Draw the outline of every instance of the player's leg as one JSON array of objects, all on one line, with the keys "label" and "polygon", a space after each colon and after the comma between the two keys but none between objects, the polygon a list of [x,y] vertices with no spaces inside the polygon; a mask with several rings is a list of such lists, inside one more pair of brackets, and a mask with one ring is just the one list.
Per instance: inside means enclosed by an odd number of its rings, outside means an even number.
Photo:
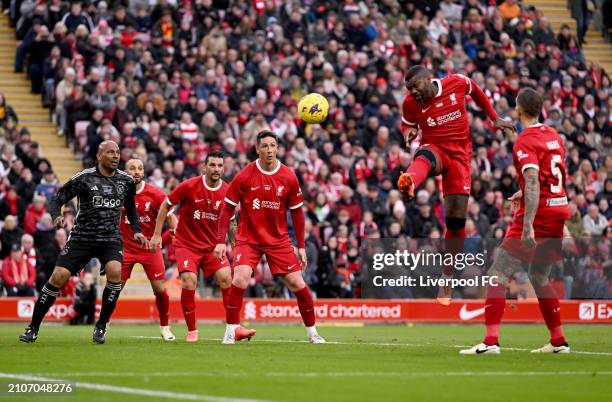
[{"label": "player's leg", "polygon": [[441,159],[436,146],[426,144],[421,146],[415,154],[414,159],[406,171],[400,177],[398,181],[398,188],[404,197],[405,202],[411,202],[415,196],[414,192],[427,178],[432,171],[434,175],[440,174],[442,167]]},{"label": "player's leg", "polygon": [[499,338],[500,327],[506,303],[506,289],[509,277],[521,268],[522,262],[502,249],[487,273],[488,277],[496,277],[495,284],[488,285],[485,303],[485,324],[486,330],[485,337],[482,343],[478,344],[471,348],[459,351],[462,354],[500,354]]},{"label": "player's leg", "polygon": [[[444,197],[445,213],[445,219],[446,229],[444,234],[445,244],[445,252],[455,255],[463,250],[464,246],[466,217],[468,201],[468,195],[464,194],[451,194]],[[438,292],[437,301],[443,305],[450,305],[452,294],[452,290],[450,286],[440,286]],[[455,268],[451,265],[444,265],[442,278],[452,278]]]},{"label": "player's leg", "polygon": [[37,338],[40,326],[45,316],[57,298],[59,290],[64,286],[71,276],[71,272],[68,268],[56,266],[51,276],[42,288],[39,296],[34,306],[32,318],[24,333],[20,335],[19,340],[25,342],[35,342]]},{"label": "player's leg", "polygon": [[[224,308],[227,309],[227,297],[232,284],[232,270],[228,263],[227,259],[223,262],[216,259],[211,252],[210,255],[206,258],[204,271],[206,277],[210,276],[212,270],[214,270],[213,275],[222,292],[223,302]],[[240,326],[234,329],[235,341],[240,341],[245,339],[250,340],[257,332]]]},{"label": "player's leg", "polygon": [[20,340],[26,342],[33,342],[36,340],[40,325],[46,314],[54,303],[58,295],[59,291],[67,282],[72,274],[78,273],[87,262],[92,258],[91,245],[87,243],[68,241],[58,256],[54,270],[51,276],[42,289],[33,311],[32,319],[25,332],[20,335]]},{"label": "player's leg", "polygon": [[530,265],[529,272],[529,277],[538,299],[540,310],[550,333],[550,343],[539,349],[532,350],[532,353],[569,353],[570,349],[564,336],[560,312],[560,303],[557,295],[549,280],[552,264],[539,264],[535,263]]},{"label": "player's leg", "polygon": [[[245,257],[243,253],[240,259],[246,263],[235,266],[231,285],[227,294],[226,311],[226,329],[222,343],[225,344],[234,344],[236,340],[236,332],[240,327],[240,313],[243,302],[244,292],[248,286],[249,281],[253,273],[253,268],[257,263],[260,257],[257,253],[251,252],[249,258]],[[256,263],[247,262],[255,260],[255,256],[257,259]],[[237,258],[239,254],[235,252]]]},{"label": "player's leg", "polygon": [[165,267],[161,250],[159,248],[155,253],[147,252],[143,253],[140,259],[144,270],[149,280],[155,297],[160,323],[160,332],[163,339],[167,341],[172,341],[176,339],[169,326],[169,297],[166,290],[165,283]]},{"label": "player's leg", "polygon": [[197,342],[199,338],[199,333],[196,326],[196,309],[195,296],[198,274],[202,256],[193,252],[186,248],[178,246],[175,250],[176,262],[181,280],[181,305],[185,321],[188,329],[187,342]]},{"label": "player's leg", "polygon": [[282,276],[283,281],[296,297],[299,309],[302,319],[307,331],[309,342],[317,344],[326,342],[324,338],[319,335],[316,328],[316,319],[315,315],[314,304],[311,293],[306,284],[303,278],[301,271],[295,271]]},{"label": "player's leg", "polygon": [[103,291],[102,298],[102,304],[99,318],[95,326],[93,334],[93,340],[95,343],[102,344],[105,342],[105,337],[108,323],[115,308],[122,288],[121,285],[121,269],[122,261],[110,260],[106,262],[101,261],[105,270],[106,276],[106,284]]}]

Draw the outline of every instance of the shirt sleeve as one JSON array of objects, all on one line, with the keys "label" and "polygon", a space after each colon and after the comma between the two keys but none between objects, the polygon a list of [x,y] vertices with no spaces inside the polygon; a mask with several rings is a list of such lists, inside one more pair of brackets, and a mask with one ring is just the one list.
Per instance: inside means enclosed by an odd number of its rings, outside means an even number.
[{"label": "shirt sleeve", "polygon": [[291,180],[288,193],[287,200],[287,207],[291,210],[302,207],[303,203],[303,195],[297,178],[295,174],[291,172]]},{"label": "shirt sleeve", "polygon": [[173,206],[179,204],[183,199],[187,182],[183,182],[173,189],[168,195],[166,199],[167,203],[171,206]]},{"label": "shirt sleeve", "polygon": [[522,175],[527,169],[532,168],[539,170],[539,165],[536,150],[529,140],[523,139],[519,136],[514,146],[514,157],[517,164],[517,168]]},{"label": "shirt sleeve", "polygon": [[238,174],[230,184],[225,196],[225,201],[232,206],[235,207],[239,204],[241,197],[242,190],[241,189],[241,179],[242,175]]},{"label": "shirt sleeve", "polygon": [[417,121],[416,117],[414,113],[414,107],[412,106],[410,101],[411,97],[407,95],[404,99],[402,106],[402,132],[407,128],[412,128],[417,126]]}]

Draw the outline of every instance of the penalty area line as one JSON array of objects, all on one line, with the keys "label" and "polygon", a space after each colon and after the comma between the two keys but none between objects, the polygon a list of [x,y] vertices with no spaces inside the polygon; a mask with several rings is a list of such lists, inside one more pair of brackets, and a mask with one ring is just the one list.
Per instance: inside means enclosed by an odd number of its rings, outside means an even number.
[{"label": "penalty area line", "polygon": [[[76,381],[74,385],[76,389],[86,389],[133,395],[156,398],[164,398],[178,400],[210,402],[272,402],[274,401],[245,398],[225,397],[200,394],[195,394],[176,392],[120,386]],[[4,373],[0,372],[0,378],[25,381],[41,382],[58,381],[68,382],[68,380],[43,376],[20,373]],[[58,375],[65,376],[66,374],[57,373]],[[120,373],[123,377],[126,373]]]}]

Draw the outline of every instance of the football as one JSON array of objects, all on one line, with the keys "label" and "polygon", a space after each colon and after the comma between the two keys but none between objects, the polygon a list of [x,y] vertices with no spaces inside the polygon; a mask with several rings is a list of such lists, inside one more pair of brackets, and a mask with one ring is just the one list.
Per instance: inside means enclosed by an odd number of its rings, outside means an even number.
[{"label": "football", "polygon": [[327,100],[323,95],[316,93],[311,93],[304,96],[298,103],[298,109],[301,120],[310,124],[318,124],[323,122],[327,117],[329,110],[329,105]]}]

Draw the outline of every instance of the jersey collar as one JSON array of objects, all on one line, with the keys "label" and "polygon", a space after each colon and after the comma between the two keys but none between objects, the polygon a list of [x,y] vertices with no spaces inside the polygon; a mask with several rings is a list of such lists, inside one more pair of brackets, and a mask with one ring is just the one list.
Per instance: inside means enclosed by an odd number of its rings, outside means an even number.
[{"label": "jersey collar", "polygon": [[538,122],[538,123],[533,124],[528,127],[529,128],[535,127],[539,127],[543,125],[543,124]]},{"label": "jersey collar", "polygon": [[267,171],[262,168],[259,162],[259,159],[257,159],[255,163],[260,172],[266,175],[272,175],[276,173],[280,170],[281,165],[280,161],[277,160],[277,166],[271,171]]},{"label": "jersey collar", "polygon": [[439,97],[442,93],[442,84],[440,79],[435,78],[431,80],[431,81],[437,84],[437,86],[438,90],[435,96],[435,97]]},{"label": "jersey collar", "polygon": [[207,185],[206,180],[206,176],[204,175],[202,175],[202,180],[203,184],[207,190],[212,191],[216,191],[221,188],[222,182],[221,184],[221,180],[219,180],[219,185],[218,183],[217,187],[211,187]]},{"label": "jersey collar", "polygon": [[136,194],[139,194],[143,192],[146,186],[146,182],[142,181],[144,182],[142,182],[143,184],[141,189],[136,191]]}]

